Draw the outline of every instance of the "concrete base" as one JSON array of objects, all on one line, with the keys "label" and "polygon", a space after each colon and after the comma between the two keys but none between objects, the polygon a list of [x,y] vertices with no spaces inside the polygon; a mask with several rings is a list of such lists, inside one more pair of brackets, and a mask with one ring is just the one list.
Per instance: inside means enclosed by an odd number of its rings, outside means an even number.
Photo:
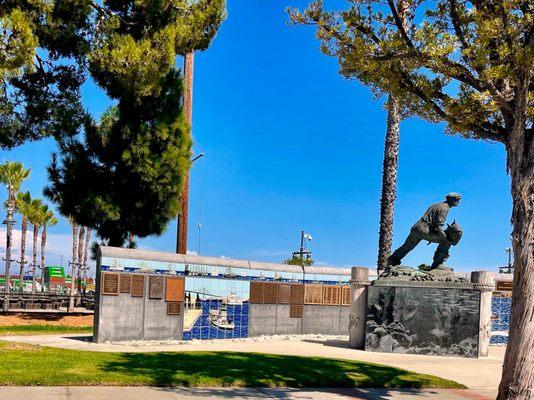
[{"label": "concrete base", "polygon": [[373,351],[449,356],[478,357],[480,302],[480,291],[473,289],[443,288],[420,286],[398,286],[369,286],[368,295],[365,350]]}]

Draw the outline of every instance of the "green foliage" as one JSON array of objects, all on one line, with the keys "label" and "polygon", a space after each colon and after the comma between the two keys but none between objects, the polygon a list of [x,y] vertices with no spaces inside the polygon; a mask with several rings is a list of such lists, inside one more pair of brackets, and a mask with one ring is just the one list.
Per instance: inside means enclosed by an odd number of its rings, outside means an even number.
[{"label": "green foliage", "polygon": [[[32,60],[35,54],[35,50],[37,46],[37,39],[33,33],[30,19],[28,15],[23,13],[20,9],[16,8],[7,13],[0,16],[0,80],[8,79],[19,75],[23,73],[24,69],[33,67]],[[5,95],[3,87],[0,94]]]},{"label": "green foliage", "polygon": [[5,385],[23,385],[60,386],[68,385],[85,386],[117,385],[122,386],[249,387],[353,387],[418,388],[464,388],[461,384],[434,376],[416,373],[384,365],[355,361],[317,357],[305,357],[286,355],[234,352],[191,352],[125,353],[85,352],[16,343],[2,342],[0,346],[0,384]]},{"label": "green foliage", "polygon": [[191,140],[189,127],[182,112],[182,76],[174,66],[176,56],[207,47],[225,15],[225,0],[205,0],[192,3],[178,0],[148,1],[110,1],[96,7],[102,18],[97,25],[94,40],[87,55],[88,71],[108,96],[116,100],[116,105],[107,110],[98,123],[86,118],[83,124],[84,135],[64,135],[59,139],[60,153],[54,154],[49,170],[50,184],[44,193],[58,205],[60,212],[82,225],[95,228],[99,236],[111,245],[122,246],[130,233],[138,237],[162,233],[169,221],[179,213],[179,199],[190,164]]},{"label": "green foliage", "polygon": [[300,256],[296,255],[291,255],[293,256],[289,258],[282,261],[283,264],[301,266],[309,266],[313,265],[314,262],[312,258],[304,258],[301,260]]},{"label": "green foliage", "polygon": [[13,204],[11,205],[16,206],[15,201],[17,193],[20,189],[22,182],[28,178],[30,174],[30,169],[24,169],[23,164],[19,162],[11,162],[7,161],[0,165],[0,182],[6,186],[8,193],[8,197],[7,202]]},{"label": "green foliage", "polygon": [[85,60],[92,32],[90,0],[5,0],[0,5],[0,97],[0,148],[10,148],[20,144],[27,140],[33,140],[52,135],[73,134],[78,130],[85,114],[80,99],[80,88],[84,80]]},{"label": "green foliage", "polygon": [[160,80],[173,67],[175,56],[207,48],[225,16],[225,0],[202,0],[192,2],[188,0],[126,0],[4,0],[0,6],[0,148],[10,148],[27,141],[53,135],[58,138],[76,135],[89,117],[82,104],[80,88],[89,73],[111,98],[118,99],[124,95],[135,95],[140,103],[143,96],[157,94]]},{"label": "green foliage", "polygon": [[[349,0],[349,9],[337,12],[326,11],[321,0],[313,2],[306,11],[289,10],[290,17],[294,24],[315,24],[323,53],[339,58],[341,75],[351,79],[355,78],[367,85],[379,96],[385,93],[392,94],[408,111],[432,122],[446,121],[449,132],[467,137],[487,139],[507,143],[511,130],[519,127],[528,137],[532,136],[532,122],[534,117],[533,84],[530,79],[533,73],[534,47],[534,3],[529,0],[471,1],[396,1]],[[400,13],[407,22],[403,25]]]},{"label": "green foliage", "polygon": [[36,227],[41,227],[45,221],[47,217],[49,210],[47,205],[43,203],[41,199],[32,199],[28,206],[28,213],[27,217],[29,222]]},{"label": "green foliage", "polygon": [[430,271],[431,267],[429,265],[425,264],[421,264],[418,266],[418,270],[421,271]]}]

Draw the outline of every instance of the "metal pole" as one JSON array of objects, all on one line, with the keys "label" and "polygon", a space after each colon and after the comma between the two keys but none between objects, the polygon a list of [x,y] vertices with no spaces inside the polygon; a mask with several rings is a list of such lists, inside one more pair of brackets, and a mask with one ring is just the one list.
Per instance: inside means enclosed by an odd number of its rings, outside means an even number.
[{"label": "metal pole", "polygon": [[304,230],[301,230],[301,236],[300,251],[300,255],[301,265],[303,273],[303,284],[305,281],[305,275],[304,256]]},{"label": "metal pole", "polygon": [[6,256],[5,289],[4,293],[5,293],[3,308],[3,311],[6,312],[9,310],[9,304],[10,282],[10,274],[11,252],[12,232],[12,228],[16,221],[14,220],[13,215],[13,209],[11,201],[11,185],[9,189],[10,196],[9,203],[7,209],[7,214],[6,219],[2,222],[7,226],[6,233]]}]

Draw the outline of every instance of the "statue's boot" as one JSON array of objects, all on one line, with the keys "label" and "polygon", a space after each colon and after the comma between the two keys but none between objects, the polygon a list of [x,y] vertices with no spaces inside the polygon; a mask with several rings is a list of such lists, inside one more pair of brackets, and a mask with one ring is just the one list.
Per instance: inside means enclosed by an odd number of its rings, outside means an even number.
[{"label": "statue's boot", "polygon": [[443,242],[438,245],[438,246],[434,254],[433,262],[430,269],[434,269],[439,267],[443,265],[443,264],[449,257],[449,250],[451,246],[452,245],[448,242]]}]

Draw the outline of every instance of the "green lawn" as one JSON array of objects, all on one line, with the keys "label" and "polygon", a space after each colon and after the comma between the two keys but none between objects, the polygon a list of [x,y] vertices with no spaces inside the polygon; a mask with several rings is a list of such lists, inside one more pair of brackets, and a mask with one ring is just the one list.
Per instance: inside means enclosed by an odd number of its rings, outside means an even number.
[{"label": "green lawn", "polygon": [[67,350],[8,342],[0,343],[0,385],[102,385],[195,386],[298,387],[356,387],[463,388],[460,384],[433,376],[419,374],[387,366],[353,361],[315,357],[304,357],[262,354],[258,353],[208,352],[113,353],[87,352]]},{"label": "green lawn", "polygon": [[61,326],[55,325],[33,324],[31,325],[18,325],[0,326],[0,335],[28,335],[47,334],[70,333],[91,333],[93,329],[92,326],[78,327]]}]

